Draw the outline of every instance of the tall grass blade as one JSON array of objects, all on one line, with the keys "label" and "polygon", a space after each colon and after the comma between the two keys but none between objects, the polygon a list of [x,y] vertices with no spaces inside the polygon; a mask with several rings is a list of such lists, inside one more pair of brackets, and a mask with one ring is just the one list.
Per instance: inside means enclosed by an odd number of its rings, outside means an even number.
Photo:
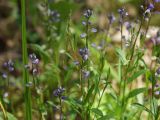
[{"label": "tall grass blade", "polygon": [[[26,31],[26,21],[25,8],[26,10],[25,5],[25,0],[21,0],[21,9],[22,13],[21,11],[22,27],[22,53],[23,65],[26,65],[28,62],[27,46]],[[30,88],[25,85],[29,82],[29,74],[27,70],[27,68],[26,70],[24,66],[23,68],[23,77],[25,89],[24,98],[25,96],[25,108],[26,120],[32,120],[31,105],[31,95]]]}]

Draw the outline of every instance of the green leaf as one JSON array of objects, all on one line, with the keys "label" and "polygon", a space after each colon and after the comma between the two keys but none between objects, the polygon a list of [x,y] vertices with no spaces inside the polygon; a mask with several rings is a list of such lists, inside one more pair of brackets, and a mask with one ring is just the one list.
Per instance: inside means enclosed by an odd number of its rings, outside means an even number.
[{"label": "green leaf", "polygon": [[[7,113],[8,120],[17,120],[17,118],[12,114],[8,112]],[[0,113],[0,120],[4,120],[3,117],[3,113],[1,111]]]},{"label": "green leaf", "polygon": [[8,119],[9,120],[17,120],[17,119],[13,114],[9,113],[7,113]]},{"label": "green leaf", "polygon": [[140,108],[141,108],[149,113],[152,113],[150,114],[154,115],[151,110],[148,109],[148,108],[143,105],[139,103],[133,103],[132,105],[136,106]]},{"label": "green leaf", "polygon": [[90,98],[95,87],[94,83],[89,90],[87,95],[86,96],[85,100],[84,98],[84,104],[83,102],[84,106],[89,100],[89,98]]},{"label": "green leaf", "polygon": [[116,52],[118,56],[123,64],[124,65],[126,65],[128,62],[128,60],[126,59],[124,51],[123,52],[120,48],[116,48]]},{"label": "green leaf", "polygon": [[145,92],[147,89],[148,88],[138,88],[133,90],[132,90],[127,97],[127,99],[134,97],[141,93]]},{"label": "green leaf", "polygon": [[101,116],[103,117],[98,118],[98,120],[108,120],[112,118],[113,118],[114,115],[108,114],[110,115]]},{"label": "green leaf", "polygon": [[146,72],[146,70],[141,70],[135,73],[129,78],[127,82],[129,83],[136,79],[137,78],[141,75],[145,74]]},{"label": "green leaf", "polygon": [[103,115],[102,111],[97,108],[92,108],[91,111],[100,116],[104,116]]}]

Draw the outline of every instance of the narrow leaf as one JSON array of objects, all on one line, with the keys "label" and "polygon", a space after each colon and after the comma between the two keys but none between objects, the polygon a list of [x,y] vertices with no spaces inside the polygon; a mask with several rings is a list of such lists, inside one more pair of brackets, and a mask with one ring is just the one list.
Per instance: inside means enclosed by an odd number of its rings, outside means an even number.
[{"label": "narrow leaf", "polygon": [[146,73],[146,70],[141,70],[135,73],[129,78],[127,82],[130,83],[131,82],[140,76]]},{"label": "narrow leaf", "polygon": [[127,98],[128,99],[136,96],[141,93],[145,92],[147,89],[148,88],[139,88],[132,90],[129,94]]},{"label": "narrow leaf", "polygon": [[126,65],[128,62],[128,60],[126,59],[124,51],[123,52],[120,48],[116,48],[116,52],[118,56],[123,64],[124,65]]},{"label": "narrow leaf", "polygon": [[100,116],[104,116],[103,115],[102,111],[97,108],[92,108],[91,111]]},{"label": "narrow leaf", "polygon": [[89,101],[90,96],[91,96],[95,86],[94,83],[89,90],[87,96],[86,94],[86,98],[84,100],[84,106],[87,102],[88,101]]}]

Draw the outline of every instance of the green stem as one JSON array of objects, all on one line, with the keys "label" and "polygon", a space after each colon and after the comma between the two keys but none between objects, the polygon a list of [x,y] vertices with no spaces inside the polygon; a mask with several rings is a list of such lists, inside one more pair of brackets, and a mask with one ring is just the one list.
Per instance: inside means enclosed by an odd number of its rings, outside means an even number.
[{"label": "green stem", "polygon": [[[28,120],[32,120],[31,104],[31,93],[30,88],[25,85],[29,82],[29,74],[27,70],[27,68],[26,70],[24,66],[23,68],[23,77],[25,89],[25,96],[24,94],[25,100],[25,112],[26,118],[24,119]],[[23,61],[23,65],[26,65],[28,62],[27,46],[26,31],[26,21],[25,8],[26,10],[25,5],[25,0],[21,0],[21,7],[22,13],[21,11],[22,21],[22,51]]]},{"label": "green stem", "polygon": [[124,81],[123,89],[122,93],[123,91],[122,96],[123,94],[122,103],[122,107],[124,104],[125,99],[124,101],[125,94],[126,84],[127,74],[131,64],[131,62],[133,58],[134,52],[136,51],[134,51],[137,40],[142,26],[143,20],[142,18],[140,25],[140,26],[137,33],[138,33],[134,41],[132,49],[131,54],[129,61],[129,62],[126,69]]}]

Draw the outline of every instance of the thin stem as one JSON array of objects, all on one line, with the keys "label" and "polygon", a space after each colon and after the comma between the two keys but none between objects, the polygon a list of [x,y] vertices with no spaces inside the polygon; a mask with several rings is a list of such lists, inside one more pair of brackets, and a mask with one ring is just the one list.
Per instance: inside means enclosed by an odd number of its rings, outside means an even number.
[{"label": "thin stem", "polygon": [[59,99],[60,109],[60,120],[62,120],[62,100],[60,95]]},{"label": "thin stem", "polygon": [[121,49],[123,49],[123,23],[121,23],[120,26],[121,38]]},{"label": "thin stem", "polygon": [[[82,65],[80,65],[80,82],[81,88],[82,100],[83,98],[83,87],[82,74]],[[82,62],[82,64],[83,64],[83,63]]]},{"label": "thin stem", "polygon": [[[88,50],[88,43],[89,33],[88,29],[89,31],[89,18],[87,18],[86,23],[87,21],[86,28],[86,47]],[[87,72],[89,68],[89,60],[87,59],[86,63],[87,61]],[[90,82],[88,77],[88,89],[89,91]]]},{"label": "thin stem", "polygon": [[[22,13],[21,11],[22,17],[22,51],[23,61],[23,65],[26,65],[28,62],[27,46],[26,31],[26,21],[25,8],[26,10],[25,5],[25,0],[21,0],[21,7]],[[25,89],[25,108],[26,120],[32,120],[31,104],[31,93],[30,88],[25,85],[29,82],[29,74],[27,70],[27,68],[26,70],[24,66],[23,68],[23,77]]]},{"label": "thin stem", "polygon": [[124,106],[124,103],[125,99],[124,101],[125,94],[126,84],[127,74],[131,64],[131,62],[133,58],[134,52],[136,51],[134,51],[137,40],[140,33],[141,27],[142,27],[143,19],[142,19],[137,33],[138,33],[134,41],[132,49],[131,54],[129,61],[129,62],[126,69],[124,81],[123,89],[122,93],[123,91],[122,96],[123,94],[122,102],[122,106]]},{"label": "thin stem", "polygon": [[2,111],[4,118],[4,120],[8,120],[8,118],[5,110],[2,103],[1,102],[0,100],[0,107]]}]

